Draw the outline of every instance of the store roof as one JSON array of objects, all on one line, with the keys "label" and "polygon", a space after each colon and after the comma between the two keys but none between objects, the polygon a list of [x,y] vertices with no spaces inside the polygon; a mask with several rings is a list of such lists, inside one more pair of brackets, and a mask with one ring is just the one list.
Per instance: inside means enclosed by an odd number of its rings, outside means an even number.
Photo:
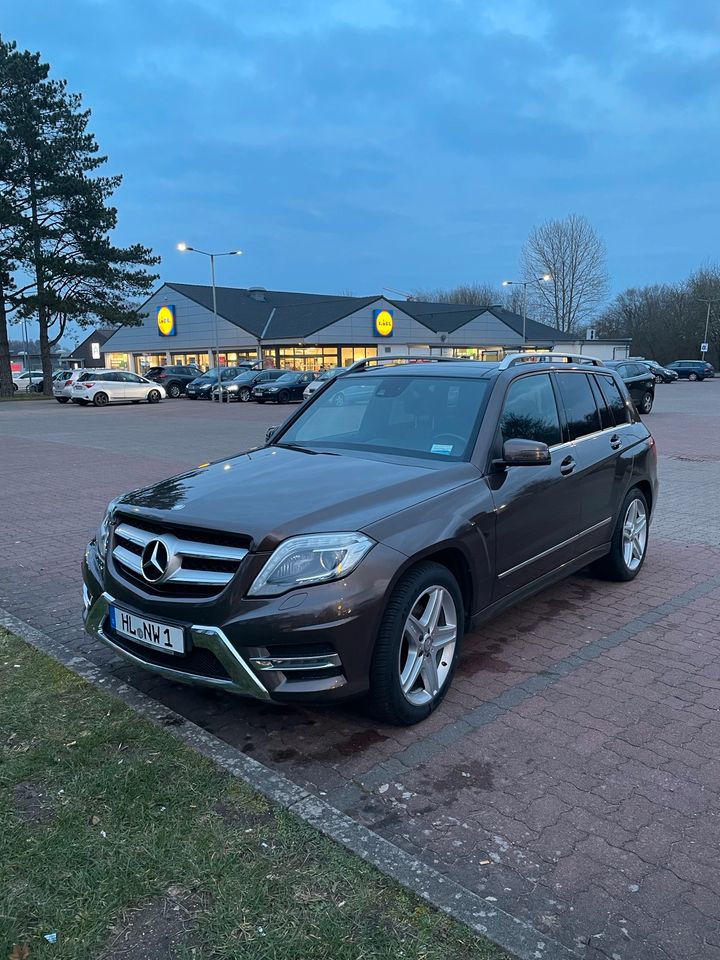
[{"label": "store roof", "polygon": [[[216,287],[218,315],[264,341],[298,339],[306,337],[377,301],[387,299],[379,295],[361,297],[315,294],[248,288]],[[451,333],[488,311],[515,333],[522,335],[523,321],[521,316],[497,306],[452,304],[410,300],[386,300],[401,310],[434,332]],[[212,287],[205,285],[167,283],[166,286],[191,299],[212,311]],[[527,318],[527,338],[542,343],[552,343],[559,336],[556,329]]]}]

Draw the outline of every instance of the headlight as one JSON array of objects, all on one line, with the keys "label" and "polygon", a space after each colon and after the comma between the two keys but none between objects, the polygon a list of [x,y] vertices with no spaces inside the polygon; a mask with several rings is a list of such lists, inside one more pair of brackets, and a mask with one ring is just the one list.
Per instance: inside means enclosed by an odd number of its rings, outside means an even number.
[{"label": "headlight", "polygon": [[277,547],[257,577],[249,591],[249,596],[270,596],[280,594],[292,588],[339,579],[351,573],[374,545],[374,541],[361,533],[333,533],[308,535],[290,538]]},{"label": "headlight", "polygon": [[279,388],[277,387],[271,387],[270,389],[269,387],[269,392],[278,392]]},{"label": "headlight", "polygon": [[114,499],[109,503],[103,518],[96,534],[96,538],[97,551],[100,557],[104,559],[107,551],[108,542],[115,510],[121,499],[120,497]]},{"label": "headlight", "polygon": [[225,387],[225,389],[229,392],[234,392],[238,391],[239,387],[238,385],[234,385],[232,384]]}]

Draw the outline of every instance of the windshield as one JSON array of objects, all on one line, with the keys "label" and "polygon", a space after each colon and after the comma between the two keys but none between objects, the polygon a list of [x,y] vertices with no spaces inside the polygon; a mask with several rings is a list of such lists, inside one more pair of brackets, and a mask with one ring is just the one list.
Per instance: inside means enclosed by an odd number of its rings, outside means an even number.
[{"label": "windshield", "polygon": [[460,460],[469,458],[480,421],[488,386],[487,381],[481,379],[420,376],[363,376],[357,374],[335,380],[310,404],[278,439],[278,445],[290,445],[317,449],[330,448],[378,452],[423,458]]},{"label": "windshield", "polygon": [[296,373],[286,373],[281,376],[275,381],[276,383],[287,382],[293,382],[299,379],[300,374]]}]

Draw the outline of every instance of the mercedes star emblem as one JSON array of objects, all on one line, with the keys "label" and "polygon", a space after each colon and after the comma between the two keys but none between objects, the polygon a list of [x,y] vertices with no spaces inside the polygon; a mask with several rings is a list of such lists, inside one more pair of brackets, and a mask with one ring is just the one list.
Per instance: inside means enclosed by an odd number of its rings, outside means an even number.
[{"label": "mercedes star emblem", "polygon": [[171,558],[167,545],[160,539],[153,539],[144,547],[141,558],[141,568],[143,576],[146,580],[153,583],[158,582],[163,579],[168,572]]}]

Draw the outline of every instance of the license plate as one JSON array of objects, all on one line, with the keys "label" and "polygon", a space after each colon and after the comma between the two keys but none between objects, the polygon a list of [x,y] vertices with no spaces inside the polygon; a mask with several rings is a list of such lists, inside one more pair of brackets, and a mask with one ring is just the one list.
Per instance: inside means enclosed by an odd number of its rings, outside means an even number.
[{"label": "license plate", "polygon": [[110,622],[113,630],[122,636],[152,648],[168,653],[185,654],[185,645],[184,632],[182,628],[168,625],[144,618],[117,608],[111,605],[109,609]]}]

